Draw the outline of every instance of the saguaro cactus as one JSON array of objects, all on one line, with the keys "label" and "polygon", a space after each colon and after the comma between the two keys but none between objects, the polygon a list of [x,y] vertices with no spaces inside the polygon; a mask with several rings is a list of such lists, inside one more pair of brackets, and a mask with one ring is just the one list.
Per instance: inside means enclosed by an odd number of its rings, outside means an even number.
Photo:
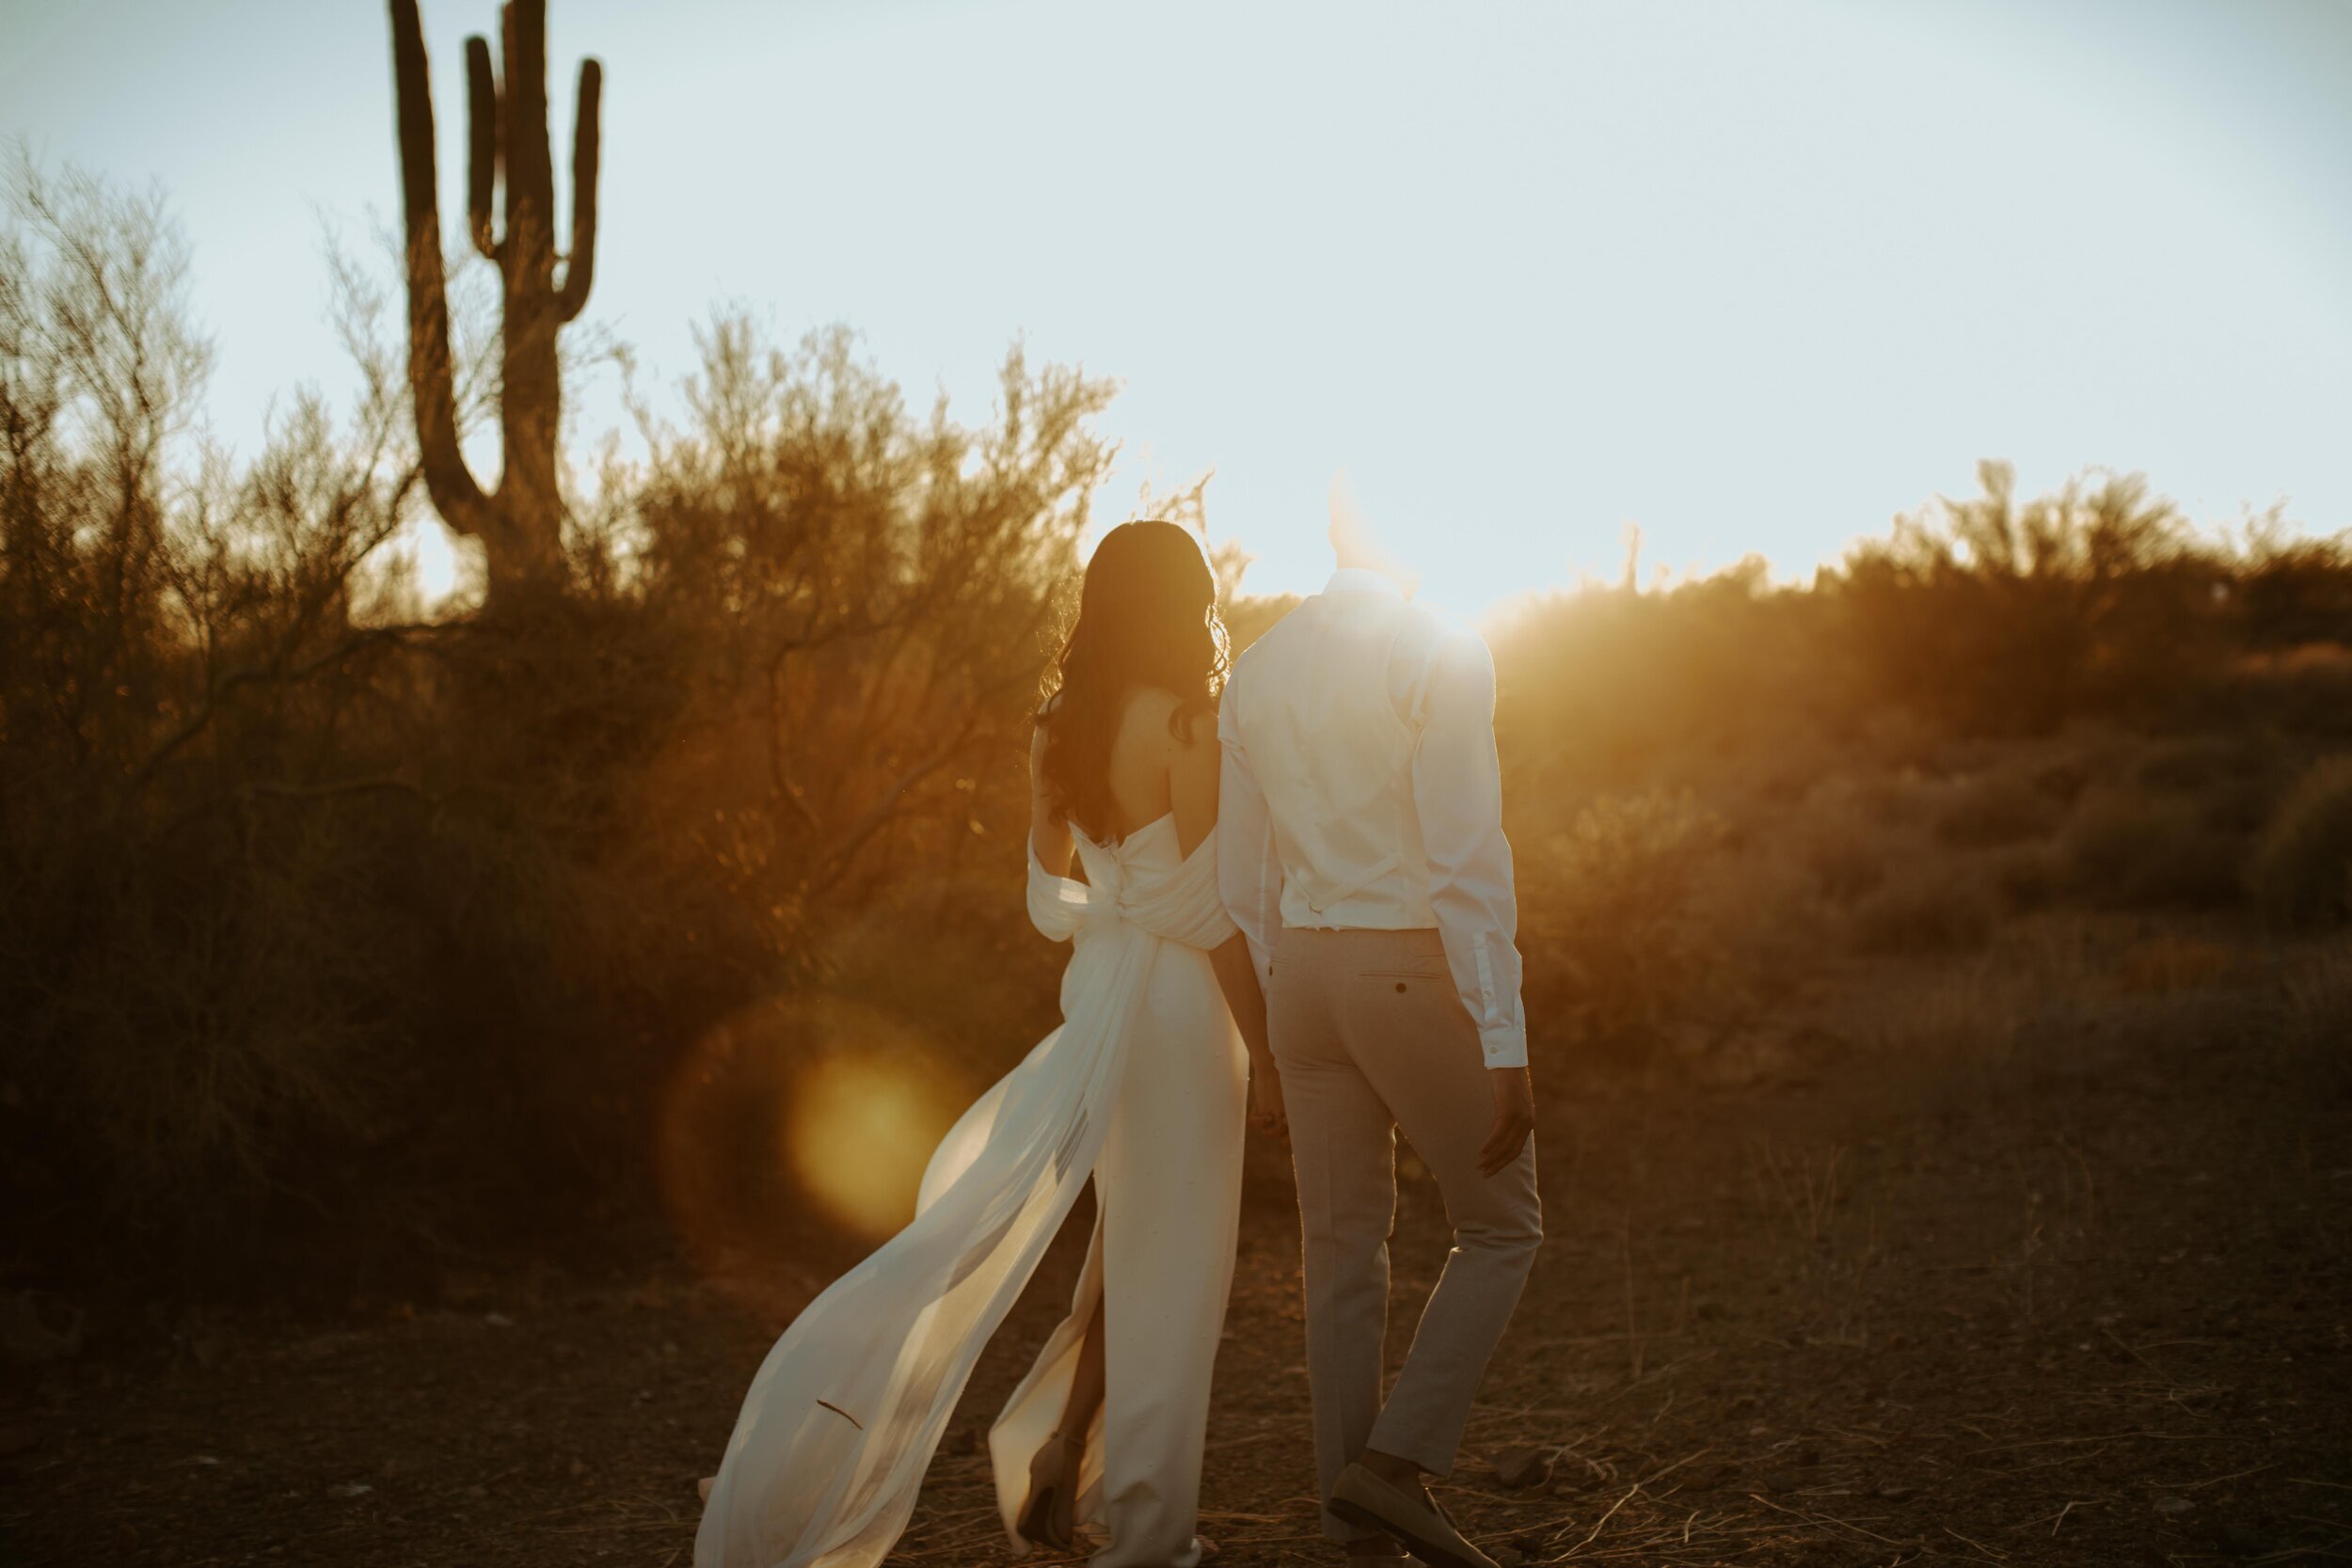
[{"label": "saguaro cactus", "polygon": [[[601,66],[590,57],[580,68],[573,154],[572,240],[558,284],[553,216],[553,178],[546,86],[545,0],[511,0],[502,7],[503,81],[494,76],[488,43],[479,36],[468,39],[469,141],[469,227],[475,248],[499,265],[503,280],[501,400],[503,466],[496,492],[486,494],[468,467],[457,436],[439,216],[433,106],[417,0],[390,0],[399,150],[403,176],[409,313],[409,376],[428,495],[450,527],[484,542],[494,605],[511,591],[551,586],[560,579],[562,507],[555,476],[560,404],[556,332],[583,309],[592,283],[596,232]],[[491,209],[503,173],[502,227]]]}]

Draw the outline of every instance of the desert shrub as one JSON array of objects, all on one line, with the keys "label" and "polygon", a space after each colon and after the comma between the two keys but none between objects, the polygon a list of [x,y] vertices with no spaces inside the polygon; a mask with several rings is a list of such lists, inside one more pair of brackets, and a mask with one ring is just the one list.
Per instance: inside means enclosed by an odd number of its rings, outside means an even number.
[{"label": "desert shrub", "polygon": [[1905,768],[1893,772],[1833,773],[1820,777],[1805,797],[1804,810],[1812,818],[1843,824],[1861,822],[1880,828],[1898,829],[1915,826],[1928,820],[1930,787],[1926,779],[1915,769]]},{"label": "desert shrub", "polygon": [[1725,837],[1723,850],[1702,862],[1692,892],[1691,942],[1703,956],[1708,978],[1700,985],[1692,1017],[1704,1021],[1705,1030],[1689,1037],[1693,1049],[1715,1050],[1807,990],[1834,952],[1834,911],[1821,896],[1811,866],[1776,835],[1760,833],[1747,842],[1735,831]]},{"label": "desert shrub", "polygon": [[2060,805],[2071,808],[2093,784],[2113,782],[2129,774],[2146,749],[2142,736],[2104,717],[2071,722],[2046,745],[2029,746],[2013,765],[2031,780],[2033,785]]},{"label": "desert shrub", "polygon": [[2253,521],[2237,542],[2233,555],[2234,579],[2229,598],[2244,641],[2250,647],[2288,649],[2352,643],[2352,533],[2329,538],[2297,537],[2275,512]]},{"label": "desert shrub", "polygon": [[2132,772],[2132,780],[2145,790],[2174,791],[2193,799],[2205,822],[2225,833],[2248,834],[2264,826],[2278,800],[2288,755],[2277,736],[2265,729],[2242,727],[2234,731],[2193,736],[2161,744],[2145,754]]},{"label": "desert shrub", "polygon": [[2248,740],[2217,736],[2203,736],[2165,743],[2145,753],[2132,771],[2133,782],[2146,788],[2197,792],[2239,774],[2248,768],[2251,745]]},{"label": "desert shrub", "polygon": [[1925,822],[1929,809],[1929,794],[1924,779],[1917,771],[1907,768],[1895,774],[1867,778],[1857,784],[1853,793],[1853,803],[1871,819],[1891,827],[1914,826]]},{"label": "desert shrub", "polygon": [[1899,518],[1892,536],[1859,546],[1824,584],[1840,608],[1852,657],[1883,694],[1967,732],[2042,732],[2081,712],[2148,711],[2175,702],[2179,689],[2210,668],[2222,620],[2210,589],[2226,568],[2191,546],[2183,518],[2136,476],[2091,476],[2031,501],[2019,500],[2008,464],[1979,464],[1980,496],[1962,501],[1943,498],[1918,514]]},{"label": "desert shrub", "polygon": [[1849,927],[1854,946],[1867,953],[1924,954],[1973,951],[1985,945],[1995,924],[1992,898],[1979,880],[1969,876],[1943,879],[1915,874],[1894,882],[1857,903],[1850,912]]},{"label": "desert shrub", "polygon": [[2009,772],[1982,773],[1961,783],[1949,795],[1934,821],[1935,835],[1946,844],[1965,848],[1995,847],[2040,836],[2051,831],[2061,814],[2051,798],[2028,780]]},{"label": "desert shrub", "polygon": [[2033,782],[2036,788],[2061,804],[2070,805],[2077,799],[2091,781],[2093,769],[2084,758],[2070,756],[2054,759],[2042,765],[2034,771]]},{"label": "desert shrub", "polygon": [[2286,925],[2309,925],[2343,919],[2352,909],[2352,754],[2339,754],[2320,760],[2302,774],[2277,807],[2254,849],[2249,868],[2249,883],[2259,904],[2268,916]]},{"label": "desert shrub", "polygon": [[2060,871],[2067,895],[2083,902],[2111,908],[2219,908],[2240,897],[2235,840],[2212,827],[2193,802],[2175,796],[2153,796],[2117,786],[2104,786],[2090,791],[2077,808],[2058,843]]},{"label": "desert shrub", "polygon": [[2046,844],[2015,845],[1994,855],[1988,864],[1988,878],[2005,908],[2014,912],[2028,913],[2047,909],[2061,895],[2064,880],[2062,863],[2058,852]]},{"label": "desert shrub", "polygon": [[1806,851],[1806,861],[1820,895],[1838,904],[1848,904],[1877,890],[1884,881],[1886,874],[1883,854],[1876,846],[1853,835],[1834,833],[1815,841]]},{"label": "desert shrub", "polygon": [[1679,1027],[1725,1002],[1726,967],[1699,940],[1694,895],[1705,862],[1721,852],[1725,824],[1686,793],[1649,792],[1629,797],[1602,797],[1580,811],[1570,830],[1550,835],[1522,850],[1521,945],[1529,959],[1529,1006],[1539,1016],[1565,1019],[1577,1051],[1622,1061],[1648,1058],[1676,1037]]},{"label": "desert shrub", "polygon": [[2279,773],[2249,774],[2229,777],[2204,786],[2195,797],[2197,807],[2205,824],[2224,835],[2241,840],[2252,837],[2265,826],[2276,807],[2283,785]]},{"label": "desert shrub", "polygon": [[826,982],[828,942],[900,885],[1019,863],[1024,722],[1107,446],[1092,433],[1104,384],[1009,359],[994,416],[972,427],[914,410],[835,334],[778,353],[734,318],[713,326],[677,427],[649,421],[644,463],[605,469],[596,514],[574,517],[561,591],[437,622],[418,621],[413,594],[375,594],[362,567],[420,506],[411,425],[376,296],[354,283],[342,325],[360,361],[362,394],[345,414],[306,392],[289,400],[250,463],[201,449],[188,433],[209,353],[187,321],[185,252],[160,204],[25,171],[0,247],[0,954],[1,1164],[18,1267],[120,1267],[194,1286],[407,1267],[399,1259],[573,1226],[596,1202],[647,1197],[648,1106],[715,1022]]},{"label": "desert shrub", "polygon": [[1860,745],[1877,776],[1915,778],[1936,771],[1953,741],[1950,726],[1913,707],[1901,705],[1873,705],[1861,724]]},{"label": "desert shrub", "polygon": [[1772,587],[1760,557],[1723,574],[1646,593],[1626,587],[1551,594],[1518,607],[1494,632],[1500,732],[1518,737],[1514,771],[1539,787],[1583,793],[1685,785],[1711,762],[1774,750],[1789,732],[1846,705],[1848,676],[1820,652],[1826,625],[1802,593]]},{"label": "desert shrub", "polygon": [[[2336,744],[2352,740],[2352,642],[2325,641],[2292,645],[2258,642],[2226,666],[2199,718],[2217,726],[2258,725],[2282,735],[2307,736]],[[2352,551],[2341,540],[2334,547],[2345,550],[2346,571],[2352,573]]]},{"label": "desert shrub", "polygon": [[396,407],[373,377],[346,416],[306,390],[282,404],[246,466],[198,449],[189,431],[212,357],[188,311],[188,249],[159,198],[126,196],[72,170],[54,179],[27,164],[11,171],[12,225],[0,235],[0,1074],[17,1109],[7,1176],[32,1248],[109,1235],[128,1250],[152,1247],[171,1216],[278,1189],[287,1162],[374,1138],[417,934],[371,897],[374,822],[414,808],[418,789],[346,732],[362,723],[405,629],[359,624],[353,568],[396,527],[414,494]]}]

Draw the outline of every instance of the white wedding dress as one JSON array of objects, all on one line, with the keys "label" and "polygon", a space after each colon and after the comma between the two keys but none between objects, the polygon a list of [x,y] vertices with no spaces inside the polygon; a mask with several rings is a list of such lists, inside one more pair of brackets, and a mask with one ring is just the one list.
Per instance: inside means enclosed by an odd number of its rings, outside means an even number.
[{"label": "white wedding dress", "polygon": [[910,1226],[822,1292],[786,1330],[752,1382],[706,1506],[694,1550],[695,1568],[867,1568],[882,1561],[907,1524],[926,1469],[982,1348],[1014,1304],[1090,1173],[1098,1184],[1097,1222],[1069,1317],[1054,1332],[992,1428],[989,1443],[1002,1520],[1016,1552],[1031,1460],[1060,1419],[1091,1312],[1105,1309],[1105,1391],[1083,1459],[1076,1519],[1109,1535],[1096,1568],[1191,1568],[1200,1559],[1194,1529],[1210,1382],[1233,1266],[1246,1099],[1246,1056],[1206,956],[1235,930],[1217,897],[1214,834],[1187,857],[1180,854],[1172,816],[1164,816],[1111,847],[1076,836],[1086,884],[1046,873],[1030,853],[1027,902],[1032,921],[1047,937],[1074,943],[1060,990],[1064,1022],[960,1119],[930,1160]]}]

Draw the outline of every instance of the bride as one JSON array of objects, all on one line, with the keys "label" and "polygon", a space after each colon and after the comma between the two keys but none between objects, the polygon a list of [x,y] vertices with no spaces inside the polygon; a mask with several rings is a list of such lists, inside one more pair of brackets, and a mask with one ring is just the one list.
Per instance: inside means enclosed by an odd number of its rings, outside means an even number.
[{"label": "bride", "polygon": [[1027,909],[1043,935],[1073,942],[1059,993],[1064,1022],[966,1112],[931,1157],[910,1226],[814,1300],[775,1344],[753,1381],[708,1495],[694,1550],[695,1568],[860,1568],[880,1562],[904,1529],[929,1463],[984,1343],[1003,1321],[1090,1175],[1097,1189],[1096,1223],[1071,1307],[993,1423],[988,1442],[1002,1521],[1017,1551],[1105,1537],[1095,1568],[1192,1568],[1210,1548],[1194,1534],[1211,1375],[1232,1273],[1245,1119],[1272,1135],[1285,1132],[1279,1086],[1267,1049],[1263,995],[1246,946],[1217,898],[1214,842],[1220,759],[1214,709],[1229,661],[1211,571],[1192,535],[1168,522],[1138,520],[1110,531],[1088,563],[1077,621],[1055,662],[1032,750]]}]

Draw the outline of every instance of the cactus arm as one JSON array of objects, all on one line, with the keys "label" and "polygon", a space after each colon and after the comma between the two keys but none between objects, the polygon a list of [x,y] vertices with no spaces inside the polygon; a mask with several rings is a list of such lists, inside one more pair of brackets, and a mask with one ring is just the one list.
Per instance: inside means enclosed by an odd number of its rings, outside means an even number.
[{"label": "cactus arm", "polygon": [[499,253],[492,211],[498,151],[498,97],[487,40],[477,35],[467,40],[469,149],[469,218],[473,244],[483,257],[497,261]]},{"label": "cactus arm", "polygon": [[548,148],[545,38],[546,0],[508,0],[503,8],[503,53],[501,158],[505,185],[505,245],[510,305],[517,286],[548,286],[552,278],[552,162]]},{"label": "cactus arm", "polygon": [[480,534],[488,521],[489,503],[466,465],[456,434],[449,327],[437,208],[436,150],[428,69],[416,0],[389,0],[392,26],[398,134],[405,220],[409,347],[408,373],[427,490],[436,508],[451,527],[465,534]]},{"label": "cactus arm", "polygon": [[559,321],[569,323],[581,313],[593,284],[596,223],[596,202],[600,143],[601,67],[598,61],[591,57],[582,62],[579,76],[572,162],[572,238],[558,300]]}]

